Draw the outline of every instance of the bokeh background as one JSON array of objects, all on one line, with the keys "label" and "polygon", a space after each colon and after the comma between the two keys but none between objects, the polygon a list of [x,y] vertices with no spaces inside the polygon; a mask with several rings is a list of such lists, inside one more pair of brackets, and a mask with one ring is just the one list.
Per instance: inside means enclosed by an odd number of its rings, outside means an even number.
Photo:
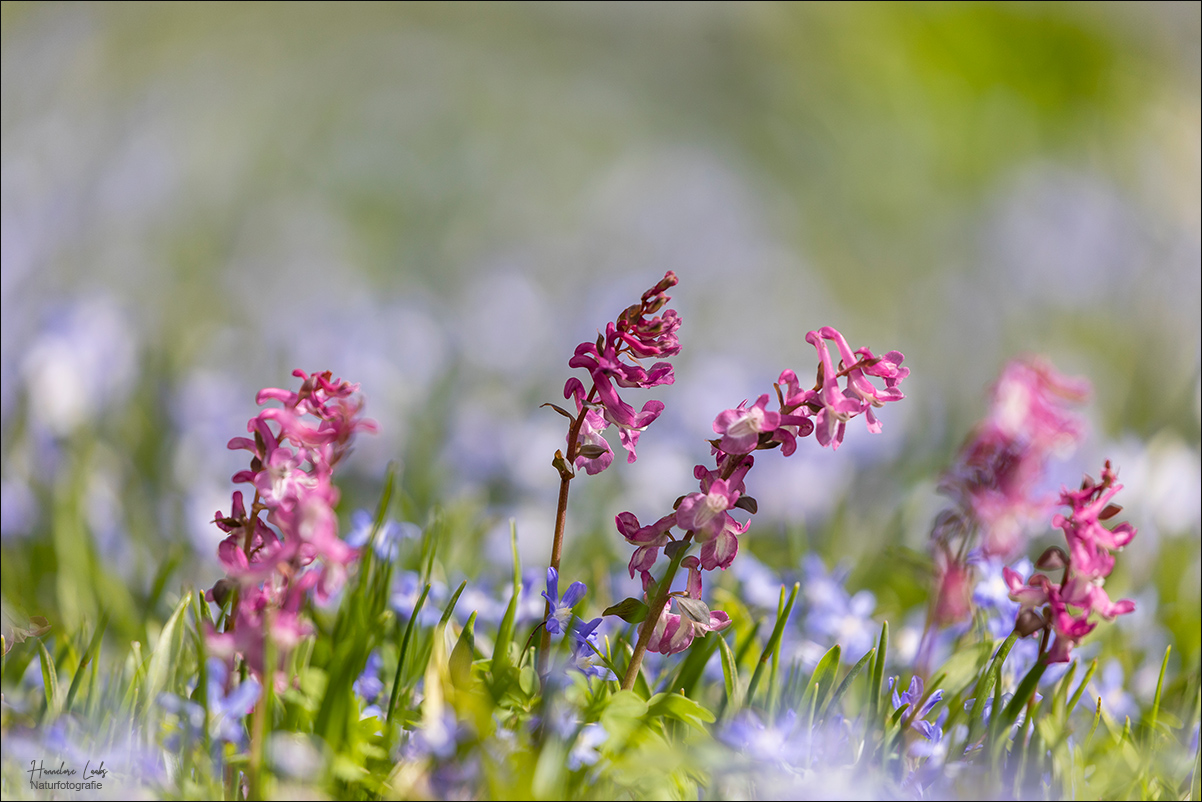
[{"label": "bokeh background", "polygon": [[344,483],[343,515],[374,504],[390,460],[401,466],[401,516],[424,526],[436,505],[463,525],[445,563],[468,574],[508,561],[508,518],[515,517],[526,565],[545,564],[559,479],[549,461],[564,439],[563,419],[539,404],[559,400],[571,352],[671,268],[681,277],[672,303],[684,317],[675,385],[658,393],[668,410],[642,438],[638,462],[574,483],[566,570],[603,577],[629,556],[611,521],[621,509],[656,518],[692,486],[717,412],[767,391],[784,367],[807,376],[817,363],[805,331],[832,324],[858,346],[906,353],[908,399],[883,411],[885,433],[872,437],[857,424],[837,455],[808,442],[789,460],[766,454],[751,481],[761,510],[743,547],[776,565],[796,565],[807,551],[849,567],[851,586],[873,590],[881,615],[900,615],[926,598],[925,538],[943,502],[934,485],[985,406],[989,384],[1010,357],[1033,352],[1094,383],[1089,442],[1056,465],[1051,484],[1072,483],[1112,458],[1127,488],[1121,500],[1140,535],[1120,563],[1111,594],[1136,597],[1142,613],[1125,626],[1150,653],[1171,641],[1195,665],[1199,646],[1200,64],[1198,3],[1082,4],[31,4],[3,3],[0,150],[2,216],[2,579],[6,619],[42,615],[72,627],[103,604],[132,638],[168,588],[216,580],[214,510],[229,508],[230,476],[245,462],[224,443],[244,430],[260,386],[289,386],[291,369],[326,370],[359,383],[382,433],[359,443]]}]

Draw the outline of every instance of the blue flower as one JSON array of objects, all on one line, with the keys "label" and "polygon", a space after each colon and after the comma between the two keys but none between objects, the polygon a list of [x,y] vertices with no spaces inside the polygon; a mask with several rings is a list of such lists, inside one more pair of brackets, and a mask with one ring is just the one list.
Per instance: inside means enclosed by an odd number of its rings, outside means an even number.
[{"label": "blue flower", "polygon": [[[209,715],[209,733],[215,743],[228,742],[242,748],[246,741],[242,718],[249,713],[260,696],[261,688],[258,681],[252,676],[226,694],[224,689],[229,670],[223,660],[211,657],[207,662],[207,696]],[[177,716],[189,740],[197,740],[203,735],[204,719],[204,708],[195,702],[172,694],[162,693],[158,698],[158,703],[164,710]],[[175,745],[177,739],[172,738],[169,747]]]},{"label": "blue flower", "polygon": [[600,754],[597,748],[603,744],[608,738],[608,733],[600,723],[592,723],[585,726],[577,737],[576,742],[568,756],[568,768],[573,771],[577,770],[584,766],[593,766],[600,758]]},{"label": "blue flower", "polygon": [[[921,678],[917,676],[913,676],[908,689],[900,694],[895,687],[899,678],[895,676],[889,678],[888,684],[892,692],[892,703],[895,710],[906,704],[910,705],[912,710],[923,699],[924,684]],[[924,718],[934,706],[942,700],[943,694],[942,690],[936,690],[913,718],[918,719]]]},{"label": "blue flower", "polygon": [[584,596],[587,591],[586,585],[578,581],[573,583],[560,599],[558,595],[558,571],[554,568],[548,568],[546,578],[547,591],[542,594],[550,606],[550,610],[545,622],[546,630],[552,634],[560,634],[568,631],[568,626],[572,617],[572,609]]},{"label": "blue flower", "polygon": [[353,690],[357,693],[370,705],[374,703],[384,689],[384,682],[378,677],[382,664],[382,659],[377,651],[373,651],[369,656],[366,662],[365,669],[353,684]]},{"label": "blue flower", "polygon": [[587,623],[580,623],[570,631],[571,641],[571,657],[569,666],[589,677],[598,677],[604,680],[616,681],[617,677],[610,669],[606,667],[597,652],[596,645],[597,635],[595,631],[603,619],[599,617]]},{"label": "blue flower", "polygon": [[[373,550],[378,558],[390,562],[396,560],[400,553],[400,546],[402,540],[421,536],[421,529],[416,524],[389,520],[383,523],[373,542]],[[361,509],[352,513],[352,528],[345,538],[345,542],[352,547],[360,548],[366,545],[371,537],[375,522],[374,516],[366,510]]]}]

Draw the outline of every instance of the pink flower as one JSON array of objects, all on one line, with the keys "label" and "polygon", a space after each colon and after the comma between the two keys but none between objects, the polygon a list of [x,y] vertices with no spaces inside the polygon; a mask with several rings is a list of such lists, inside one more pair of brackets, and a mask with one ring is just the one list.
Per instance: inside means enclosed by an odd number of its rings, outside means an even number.
[{"label": "pink flower", "polygon": [[719,448],[728,454],[748,454],[757,448],[760,433],[770,433],[776,430],[781,422],[780,412],[772,412],[765,409],[770,397],[763,393],[752,407],[747,408],[745,401],[736,408],[726,410],[719,414],[713,424],[713,430],[722,436]]},{"label": "pink flower", "polygon": [[[577,456],[575,462],[575,468],[584,468],[589,475],[594,475],[606,469],[613,462],[613,451],[602,434],[608,425],[600,414],[590,409],[586,414],[577,439]],[[633,457],[633,445],[630,451]]]},{"label": "pink flower", "polygon": [[[647,645],[647,650],[667,655],[679,653],[688,648],[696,637],[712,631],[721,631],[731,624],[729,616],[723,611],[708,611],[708,621],[698,621],[687,613],[675,613],[670,610],[674,604],[679,607],[679,598],[674,596],[673,604],[665,605],[660,616],[653,624],[654,628]],[[652,625],[652,621],[644,621],[641,627]],[[701,589],[699,577],[696,581],[697,590]],[[687,593],[685,598],[698,598]]]},{"label": "pink flower", "polygon": [[[853,353],[845,338],[835,329],[829,326],[806,334],[806,341],[816,348],[821,364],[820,387],[815,395],[803,396],[805,404],[819,408],[814,423],[816,437],[821,445],[836,449],[842,443],[847,421],[864,413],[870,433],[879,433],[881,426],[872,409],[905,397],[897,385],[910,374],[908,368],[899,367],[904,355],[895,350],[878,359],[868,348],[861,348]],[[841,370],[836,371],[825,340],[834,340],[842,358]],[[792,396],[801,396],[799,388],[795,390],[790,377],[783,375]],[[867,376],[882,377],[885,381],[885,388],[877,388]],[[838,379],[846,375],[847,387],[841,387]]]},{"label": "pink flower", "polygon": [[707,492],[689,494],[681,501],[676,513],[676,523],[681,529],[694,531],[696,539],[702,542],[717,537],[725,528],[730,517],[726,512],[734,507],[740,496],[739,491],[730,487],[727,480],[717,479],[712,482]]},{"label": "pink flower", "polygon": [[638,519],[632,512],[622,512],[615,519],[618,530],[629,543],[638,546],[631,558],[628,569],[632,579],[637,571],[647,576],[658,557],[659,549],[671,542],[671,538],[668,533],[676,521],[675,513],[664,516],[654,523],[645,527],[640,526]]},{"label": "pink flower", "polygon": [[237,603],[230,612],[232,629],[208,638],[215,652],[229,656],[239,652],[258,675],[271,668],[263,665],[264,637],[273,637],[280,659],[313,629],[301,616],[303,604],[311,597],[321,602],[337,590],[346,577],[346,567],[359,554],[339,537],[334,507],[339,495],[331,480],[334,466],[346,455],[355,432],[376,430],[375,423],[361,418],[362,402],[350,399],[359,386],[331,379],[329,372],[311,375],[296,370],[303,383],[297,393],[268,387],[257,395],[258,402],[279,401],[284,407],[265,409],[247,423],[252,437],[232,438],[228,447],[252,452],[250,468],[236,473],[232,480],[255,487],[255,500],[248,512],[240,491],[234,494],[229,517],[218,512],[214,523],[228,535],[218,546],[218,556],[229,575],[205,595],[224,606],[231,588],[238,588]]},{"label": "pink flower", "polygon": [[1009,362],[994,387],[992,409],[961,452],[956,464],[940,484],[942,490],[952,496],[983,533],[982,551],[1008,560],[1015,554],[1036,522],[1044,520],[1055,500],[1036,491],[1051,455],[1077,445],[1085,426],[1071,408],[1088,396],[1089,386],[1084,380],[1064,378],[1043,360],[1029,357]]},{"label": "pink flower", "polygon": [[1097,624],[1088,620],[1094,612],[1107,621],[1135,610],[1134,602],[1127,600],[1112,602],[1102,585],[1115,564],[1109,550],[1116,550],[1127,544],[1136,533],[1129,523],[1121,523],[1111,531],[1099,522],[1118,514],[1119,508],[1109,502],[1122,486],[1117,483],[1117,476],[1106,461],[1102,482],[1096,483],[1087,476],[1080,491],[1063,490],[1060,501],[1071,508],[1070,516],[1056,515],[1052,523],[1063,530],[1069,549],[1066,556],[1061,550],[1050,550],[1040,562],[1042,566],[1054,568],[1063,567],[1064,573],[1058,586],[1042,574],[1034,574],[1024,586],[1020,575],[1006,567],[1003,572],[1012,599],[1020,603],[1018,623],[1024,633],[1050,628],[1056,633],[1056,640],[1048,656],[1049,662],[1064,662],[1070,659],[1071,651]]},{"label": "pink flower", "polygon": [[727,569],[732,562],[738,551],[738,537],[746,532],[750,525],[750,521],[741,525],[729,516],[726,516],[725,526],[714,538],[703,542],[700,552],[700,566],[706,570],[712,570],[716,568]]},{"label": "pink flower", "polygon": [[[569,367],[586,369],[592,381],[592,391],[586,391],[583,382],[576,378],[569,379],[564,388],[564,397],[575,400],[578,415],[585,405],[596,406],[600,416],[581,425],[589,430],[581,436],[591,438],[587,444],[599,449],[604,441],[601,434],[609,423],[618,426],[621,444],[628,453],[628,463],[636,460],[636,447],[640,434],[663,412],[663,402],[648,400],[639,412],[619,395],[618,388],[649,388],[674,383],[673,367],[667,362],[657,362],[648,369],[639,362],[640,358],[673,356],[680,350],[677,332],[681,321],[674,310],[668,310],[660,317],[648,317],[661,309],[669,299],[664,292],[678,281],[670,270],[661,281],[644,293],[640,302],[623,311],[616,322],[607,324],[605,333],[592,342],[580,343],[569,362]],[[612,452],[606,457],[585,455],[584,461],[577,459],[577,467],[584,466],[590,474],[599,472],[612,463]]]}]

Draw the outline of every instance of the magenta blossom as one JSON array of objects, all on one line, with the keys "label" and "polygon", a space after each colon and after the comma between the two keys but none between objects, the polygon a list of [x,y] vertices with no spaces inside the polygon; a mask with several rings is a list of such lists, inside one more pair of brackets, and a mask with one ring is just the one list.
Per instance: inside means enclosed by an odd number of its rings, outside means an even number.
[{"label": "magenta blossom", "polygon": [[239,653],[258,676],[271,669],[263,664],[264,639],[271,636],[281,660],[313,628],[301,615],[308,598],[322,603],[338,590],[358,552],[340,538],[334,508],[339,494],[332,482],[333,467],[348,453],[355,432],[376,430],[375,422],[361,418],[362,402],[352,398],[359,386],[333,379],[329,372],[311,375],[295,370],[303,385],[297,393],[269,387],[258,394],[258,402],[279,401],[284,407],[264,409],[247,424],[252,437],[233,437],[228,448],[252,452],[250,468],[234,474],[233,481],[252,485],[256,494],[248,511],[241,491],[234,492],[229,516],[217,512],[214,523],[228,536],[218,545],[218,556],[228,575],[205,595],[223,607],[232,601],[224,631],[208,633],[213,652],[231,659]]},{"label": "magenta blossom", "polygon": [[[883,357],[875,357],[869,349],[861,348],[853,353],[844,336],[830,326],[806,334],[806,341],[815,347],[820,361],[820,386],[815,394],[806,396],[803,403],[818,408],[814,423],[815,435],[821,445],[837,449],[844,437],[847,422],[860,415],[864,415],[871,433],[880,433],[881,426],[872,409],[905,398],[898,385],[909,375],[909,370],[900,366],[904,355],[894,350]],[[841,356],[841,368],[836,370],[825,339],[834,341]],[[868,375],[884,379],[885,387],[880,389],[869,380]],[[839,377],[847,377],[847,387],[841,387]]]},{"label": "magenta blossom", "polygon": [[991,410],[960,453],[955,466],[941,482],[941,489],[955,500],[970,523],[980,527],[983,537],[981,546],[983,553],[1009,560],[1020,550],[1028,531],[1054,507],[1055,499],[1038,492],[1049,457],[1075,447],[1084,434],[1084,422],[1072,409],[1089,396],[1088,381],[1061,376],[1045,361],[1031,356],[1009,362],[993,389]]},{"label": "magenta blossom", "polygon": [[713,481],[706,493],[693,493],[686,495],[679,505],[676,516],[676,523],[681,529],[694,531],[696,540],[704,542],[715,538],[725,529],[730,518],[726,511],[733,508],[741,495],[739,491],[730,487],[728,480],[718,479]]},{"label": "magenta blossom", "polygon": [[722,437],[718,448],[728,454],[748,454],[756,449],[761,433],[773,433],[781,423],[781,413],[765,409],[770,397],[763,393],[752,407],[747,408],[745,401],[736,408],[727,410],[719,414],[713,424],[713,430]]},{"label": "magenta blossom", "polygon": [[690,555],[680,563],[689,570],[688,588],[684,594],[676,594],[671,597],[681,612],[672,612],[669,605],[665,605],[657,620],[653,624],[650,620],[643,622],[642,627],[654,626],[647,645],[647,650],[668,655],[678,653],[687,649],[695,638],[712,631],[721,631],[731,624],[729,616],[723,611],[711,611],[703,604],[692,604],[701,600],[701,583],[698,559]]},{"label": "magenta blossom", "polygon": [[681,321],[674,310],[667,310],[660,316],[650,318],[670,300],[665,291],[677,283],[676,275],[669,270],[662,280],[643,294],[641,302],[628,308],[593,341],[579,344],[568,366],[587,370],[593,385],[588,391],[580,379],[572,377],[565,384],[564,397],[575,402],[577,413],[569,433],[569,454],[577,468],[584,467],[591,475],[600,472],[612,463],[612,452],[604,441],[603,432],[610,425],[618,426],[620,443],[628,453],[627,462],[635,462],[638,437],[664,411],[662,402],[648,399],[638,411],[619,395],[619,388],[647,389],[675,382],[671,363],[660,361],[647,368],[638,360],[649,357],[667,357],[677,354],[681,348],[676,333]]},{"label": "magenta blossom", "polygon": [[1052,522],[1063,530],[1069,547],[1068,552],[1055,548],[1048,549],[1038,562],[1039,567],[1052,570],[1063,569],[1062,580],[1057,584],[1043,574],[1033,574],[1024,584],[1022,576],[1007,567],[1002,571],[1012,598],[1021,605],[1016,625],[1023,635],[1043,630],[1055,632],[1056,640],[1048,656],[1049,662],[1067,662],[1073,649],[1097,624],[1088,619],[1093,612],[1107,621],[1135,610],[1134,602],[1127,600],[1112,602],[1103,585],[1114,564],[1113,550],[1119,550],[1135,536],[1136,530],[1124,521],[1110,530],[1100,522],[1118,514],[1119,508],[1110,501],[1123,486],[1117,483],[1117,475],[1106,461],[1100,483],[1086,477],[1079,491],[1064,490],[1061,494],[1061,503],[1071,508],[1070,516],[1056,515]]}]

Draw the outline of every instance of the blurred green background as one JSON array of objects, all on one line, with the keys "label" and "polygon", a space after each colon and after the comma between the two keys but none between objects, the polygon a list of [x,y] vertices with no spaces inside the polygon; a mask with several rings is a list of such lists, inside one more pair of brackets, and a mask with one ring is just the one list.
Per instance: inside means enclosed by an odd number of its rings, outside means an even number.
[{"label": "blurred green background", "polygon": [[516,516],[528,566],[546,559],[558,480],[548,461],[563,439],[562,420],[538,404],[559,399],[571,352],[671,268],[680,276],[673,303],[685,320],[675,385],[657,394],[669,407],[640,443],[640,461],[575,485],[571,524],[578,568],[596,556],[627,559],[611,520],[620,509],[656,517],[692,485],[691,465],[706,458],[714,414],[765,391],[786,366],[805,376],[817,363],[804,332],[833,324],[857,346],[906,353],[908,401],[887,409],[879,438],[857,426],[836,456],[808,443],[788,462],[767,454],[752,480],[760,508],[752,551],[815,549],[853,562],[853,583],[874,588],[886,614],[911,606],[925,590],[921,569],[897,571],[897,548],[919,556],[939,500],[933,484],[985,406],[986,387],[1009,357],[1034,351],[1095,384],[1089,444],[1057,466],[1056,484],[1114,459],[1127,486],[1123,500],[1140,531],[1111,593],[1136,595],[1197,659],[1199,608],[1200,199],[1199,4],[99,4],[4,4],[1,23],[3,596],[7,618],[41,615],[70,624],[92,615],[99,599],[136,621],[167,584],[216,579],[214,510],[229,508],[230,476],[244,461],[224,443],[244,431],[258,387],[289,385],[291,368],[326,369],[360,384],[382,433],[358,445],[343,511],[373,504],[388,460],[401,461],[405,516],[422,523],[433,504],[452,505],[480,531],[453,558],[468,572],[507,558],[507,516]]}]

